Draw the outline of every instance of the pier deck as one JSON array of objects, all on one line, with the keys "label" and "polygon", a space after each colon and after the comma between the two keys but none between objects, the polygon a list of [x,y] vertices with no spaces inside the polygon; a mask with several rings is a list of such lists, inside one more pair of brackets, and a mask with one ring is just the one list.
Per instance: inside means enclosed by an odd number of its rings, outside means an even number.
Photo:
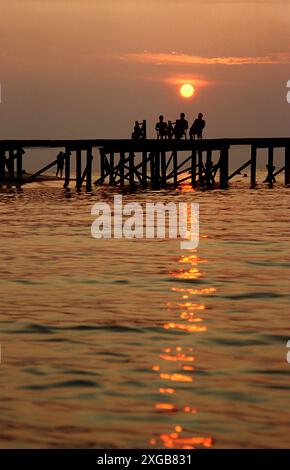
[{"label": "pier deck", "polygon": [[[249,166],[251,187],[256,186],[257,154],[257,149],[267,149],[268,154],[267,165],[267,176],[265,182],[273,185],[278,174],[284,173],[284,182],[287,187],[290,183],[290,137],[282,138],[232,138],[193,140],[169,140],[146,139],[142,140],[122,139],[96,139],[70,140],[64,139],[50,140],[46,139],[24,140],[0,140],[0,182],[20,186],[24,183],[23,174],[23,162],[27,157],[27,149],[52,149],[52,161],[47,165],[39,169],[32,175],[32,179],[37,179],[41,174],[57,165],[57,154],[62,150],[64,161],[64,186],[67,187],[72,180],[71,175],[71,161],[75,159],[76,176],[74,180],[76,186],[79,190],[85,183],[86,190],[91,192],[92,184],[98,185],[105,183],[123,188],[127,185],[132,191],[137,187],[158,189],[165,188],[169,185],[176,187],[182,182],[187,181],[195,188],[203,187],[209,189],[216,187],[226,189],[229,185],[229,180]],[[248,150],[248,157],[245,162],[230,173],[230,149],[243,146]],[[278,169],[274,166],[276,148],[282,148],[284,153],[284,166]],[[92,182],[92,164],[95,159],[99,167],[99,179]],[[217,160],[213,159],[214,152],[217,152]]]}]

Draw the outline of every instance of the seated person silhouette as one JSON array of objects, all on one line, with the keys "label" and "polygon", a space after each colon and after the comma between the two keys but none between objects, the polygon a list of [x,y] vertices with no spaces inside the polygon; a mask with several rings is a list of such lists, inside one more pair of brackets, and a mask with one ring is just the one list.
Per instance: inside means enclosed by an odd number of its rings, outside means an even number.
[{"label": "seated person silhouette", "polygon": [[187,134],[186,134],[188,127],[188,122],[185,118],[185,114],[183,113],[180,114],[180,119],[177,119],[175,125],[174,131],[174,135],[176,139],[182,139],[184,136],[185,140],[187,138]]},{"label": "seated person silhouette", "polygon": [[142,132],[140,127],[138,121],[135,121],[135,123],[132,135],[132,139],[135,140],[139,140],[141,137]]},{"label": "seated person silhouette", "polygon": [[196,136],[198,140],[202,140],[203,129],[204,129],[206,122],[205,124],[205,120],[203,120],[203,114],[199,112],[198,116],[199,117],[195,119],[190,129],[190,130],[189,134],[190,138],[195,140]]},{"label": "seated person silhouette", "polygon": [[164,121],[164,116],[162,115],[159,116],[159,120],[156,124],[155,129],[157,133],[157,139],[166,139],[168,136],[168,126],[166,121]]}]

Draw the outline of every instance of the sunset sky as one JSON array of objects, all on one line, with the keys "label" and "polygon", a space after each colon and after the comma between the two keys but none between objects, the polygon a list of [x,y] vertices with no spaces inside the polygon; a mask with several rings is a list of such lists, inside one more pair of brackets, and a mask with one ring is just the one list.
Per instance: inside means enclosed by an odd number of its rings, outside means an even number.
[{"label": "sunset sky", "polygon": [[[191,122],[200,110],[204,113],[207,122],[206,137],[247,136],[285,136],[290,134],[290,106],[286,101],[286,83],[290,78],[290,2],[259,2],[171,0],[18,0],[1,0],[0,61],[0,79],[2,87],[2,102],[0,106],[0,138],[89,138],[130,137],[132,122],[147,119],[149,124],[149,136],[154,137],[154,124],[160,112],[173,121],[182,110]],[[190,99],[183,99],[178,92],[181,83],[193,83],[196,94]]]}]

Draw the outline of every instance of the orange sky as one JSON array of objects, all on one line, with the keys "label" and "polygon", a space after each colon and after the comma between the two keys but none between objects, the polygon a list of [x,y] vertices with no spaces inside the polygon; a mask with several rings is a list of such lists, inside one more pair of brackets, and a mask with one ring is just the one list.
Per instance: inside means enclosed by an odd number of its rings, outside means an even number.
[{"label": "orange sky", "polygon": [[[153,137],[153,124],[160,113],[173,120],[183,110],[190,122],[199,111],[204,112],[207,122],[206,136],[225,136],[289,135],[290,106],[286,101],[286,83],[290,78],[290,2],[191,1],[144,0],[87,0],[1,0],[0,61],[0,79],[2,86],[2,103],[0,107],[0,138],[71,137],[129,137],[132,122],[136,119],[148,119],[150,132]],[[178,93],[178,82],[188,80],[196,84],[195,98],[185,101]]]}]

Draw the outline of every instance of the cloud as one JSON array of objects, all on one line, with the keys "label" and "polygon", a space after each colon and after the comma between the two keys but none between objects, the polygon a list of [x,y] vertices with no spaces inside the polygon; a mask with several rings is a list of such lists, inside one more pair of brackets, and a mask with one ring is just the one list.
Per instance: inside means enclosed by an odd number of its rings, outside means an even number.
[{"label": "cloud", "polygon": [[210,57],[184,54],[175,52],[167,53],[153,53],[145,51],[140,53],[127,53],[122,55],[121,58],[129,62],[137,63],[161,65],[223,65],[227,66],[246,65],[273,65],[290,64],[290,52],[283,52],[273,53],[261,56],[230,56]]},{"label": "cloud", "polygon": [[199,76],[191,76],[187,75],[185,76],[181,75],[183,76],[172,76],[159,80],[172,85],[181,85],[185,83],[188,83],[194,86],[197,86],[198,88],[208,86],[214,83],[213,81],[208,80],[204,79]]}]

